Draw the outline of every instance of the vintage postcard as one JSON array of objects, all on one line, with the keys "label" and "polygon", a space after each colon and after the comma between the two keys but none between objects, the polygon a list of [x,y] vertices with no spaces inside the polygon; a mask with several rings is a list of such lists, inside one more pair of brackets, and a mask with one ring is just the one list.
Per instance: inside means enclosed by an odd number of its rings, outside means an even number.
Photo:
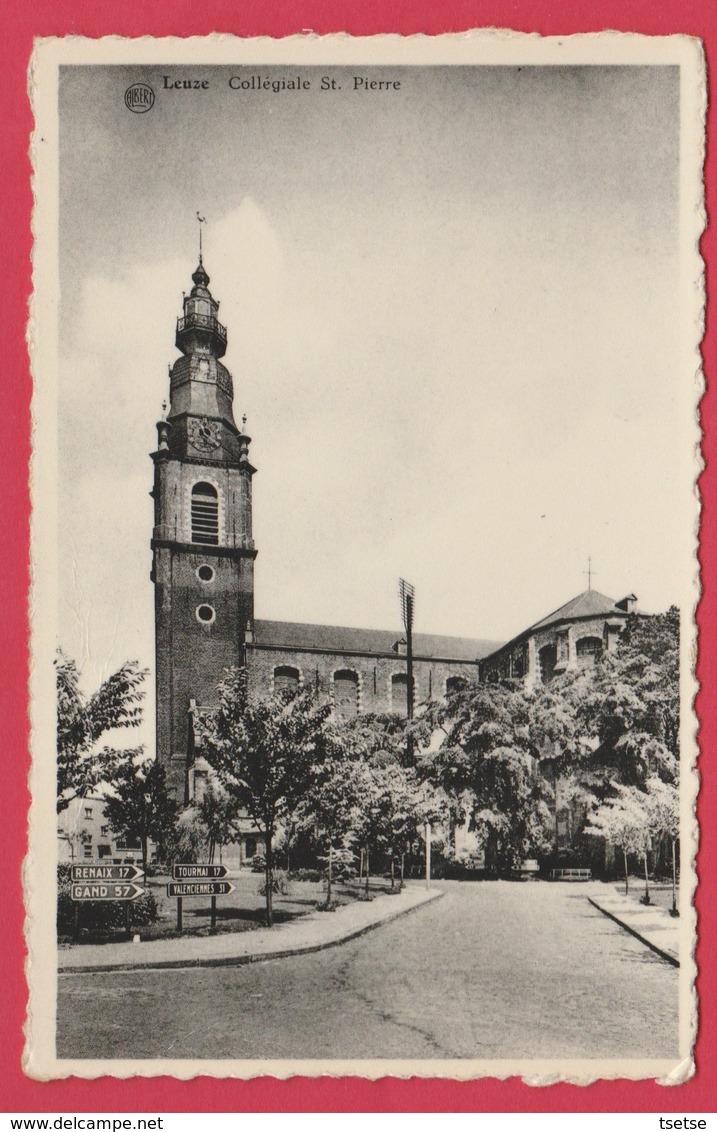
[{"label": "vintage postcard", "polygon": [[26,870],[29,1002],[25,1070],[31,1077],[337,1075],[469,1078],[520,1076],[531,1082],[690,1078],[699,1007],[694,990],[697,719],[694,715],[699,504],[705,71],[700,41],[609,33],[556,39],[488,31],[448,37],[38,40],[32,63],[35,288],[29,331],[33,368],[32,817]]}]

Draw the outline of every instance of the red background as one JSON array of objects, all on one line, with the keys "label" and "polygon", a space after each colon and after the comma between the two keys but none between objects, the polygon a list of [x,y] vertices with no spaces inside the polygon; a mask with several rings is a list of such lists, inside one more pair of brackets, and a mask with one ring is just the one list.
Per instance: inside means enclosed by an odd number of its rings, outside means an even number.
[{"label": "red background", "polygon": [[[213,32],[282,36],[309,29],[321,34],[344,31],[357,35],[387,32],[436,34],[492,25],[554,36],[613,29],[657,35],[684,33],[704,39],[710,83],[717,55],[717,4],[710,0],[534,0],[531,4],[497,0],[411,0],[390,4],[385,1],[275,0],[274,5],[255,0],[166,0],[165,4],[138,0],[35,0],[19,4],[6,0],[0,15],[0,130],[5,222],[0,231],[0,268],[5,296],[0,308],[2,441],[0,459],[6,514],[0,608],[3,710],[2,827],[4,832],[2,906],[3,931],[0,1045],[0,1106],[4,1112],[199,1111],[603,1111],[716,1112],[715,1060],[717,1013],[717,968],[709,961],[717,913],[717,788],[706,758],[702,760],[700,876],[707,879],[696,896],[701,929],[698,954],[701,1015],[696,1076],[682,1087],[664,1088],[653,1083],[605,1082],[585,1087],[562,1085],[533,1089],[516,1080],[466,1082],[333,1079],[254,1080],[250,1082],[204,1079],[181,1083],[169,1078],[118,1080],[34,1082],[21,1071],[25,1003],[23,911],[20,871],[26,847],[28,744],[27,687],[28,665],[28,487],[30,375],[25,339],[26,304],[31,286],[31,189],[28,150],[32,119],[26,91],[26,71],[34,36],[201,35]],[[712,584],[717,548],[714,475],[710,462],[717,443],[717,413],[714,390],[709,389],[702,405],[706,470],[700,481],[704,506],[701,540],[704,596],[699,609],[700,643],[698,674],[705,688],[697,700],[703,752],[715,749],[717,702],[710,676],[717,666],[715,591]],[[708,129],[706,180],[708,214],[717,215],[717,123],[713,114]],[[717,270],[717,235],[708,229],[702,240],[709,292]],[[703,347],[707,376],[714,372],[716,349],[715,316],[712,310]]]}]

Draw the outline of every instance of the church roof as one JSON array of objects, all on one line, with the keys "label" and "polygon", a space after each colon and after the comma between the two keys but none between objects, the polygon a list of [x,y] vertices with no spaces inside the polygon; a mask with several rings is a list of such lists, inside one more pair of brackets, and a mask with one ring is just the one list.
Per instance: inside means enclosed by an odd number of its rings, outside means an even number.
[{"label": "church roof", "polygon": [[625,614],[625,610],[617,609],[615,600],[592,589],[588,589],[572,599],[559,608],[531,626],[531,631],[543,628],[555,623],[586,617]]},{"label": "church roof", "polygon": [[[256,645],[293,650],[322,650],[344,654],[361,653],[383,655],[392,653],[394,644],[403,638],[402,630],[381,630],[275,621],[257,620],[253,623]],[[466,661],[481,659],[500,647],[501,642],[487,640],[418,633],[413,633],[413,657]]]}]

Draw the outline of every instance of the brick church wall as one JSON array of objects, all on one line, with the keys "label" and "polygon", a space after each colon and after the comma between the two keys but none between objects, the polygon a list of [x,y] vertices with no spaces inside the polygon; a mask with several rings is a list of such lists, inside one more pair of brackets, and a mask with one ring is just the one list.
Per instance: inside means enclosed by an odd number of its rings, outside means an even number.
[{"label": "brick church wall", "polygon": [[[393,676],[407,673],[405,655],[373,655],[294,649],[268,648],[254,645],[246,648],[251,690],[264,694],[274,691],[274,672],[279,667],[298,669],[301,685],[313,688],[321,703],[333,700],[335,673],[348,670],[358,675],[358,707],[361,714],[395,712],[406,713],[405,683],[394,689]],[[446,695],[446,682],[451,678],[461,678],[470,682],[478,680],[478,666],[476,662],[413,658],[415,705],[442,698]]]}]

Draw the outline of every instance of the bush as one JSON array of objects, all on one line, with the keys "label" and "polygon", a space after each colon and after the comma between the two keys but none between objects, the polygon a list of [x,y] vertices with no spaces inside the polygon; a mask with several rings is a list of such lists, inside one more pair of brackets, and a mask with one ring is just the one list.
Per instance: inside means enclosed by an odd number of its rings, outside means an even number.
[{"label": "bush", "polygon": [[251,870],[254,872],[264,872],[266,867],[266,859],[264,854],[258,851],[251,859]]},{"label": "bush", "polygon": [[288,879],[292,880],[314,882],[320,882],[323,878],[323,874],[321,870],[308,868],[299,868],[292,871],[287,874]]},{"label": "bush", "polygon": [[[287,874],[283,871],[277,870],[273,872],[272,881],[272,893],[277,894],[286,895],[289,890],[287,879]],[[260,895],[266,896],[266,878],[264,877],[261,881],[257,890]]]},{"label": "bush", "polygon": [[145,926],[157,920],[157,902],[152,893],[147,892],[131,902],[117,901],[105,901],[77,902],[72,900],[70,895],[71,877],[71,867],[69,863],[63,863],[58,866],[57,932],[61,935],[73,934],[75,929],[75,910],[79,907],[79,924],[81,929],[97,930],[124,929],[126,925],[125,908],[129,907],[129,927]]},{"label": "bush", "polygon": [[199,863],[206,859],[207,844],[206,831],[196,813],[188,809],[180,818],[172,832],[166,836],[162,848],[162,861],[169,871],[174,863]]},{"label": "bush", "polygon": [[318,912],[335,912],[339,906],[339,901],[333,900],[329,902],[325,901],[321,902],[316,902],[315,907]]}]

